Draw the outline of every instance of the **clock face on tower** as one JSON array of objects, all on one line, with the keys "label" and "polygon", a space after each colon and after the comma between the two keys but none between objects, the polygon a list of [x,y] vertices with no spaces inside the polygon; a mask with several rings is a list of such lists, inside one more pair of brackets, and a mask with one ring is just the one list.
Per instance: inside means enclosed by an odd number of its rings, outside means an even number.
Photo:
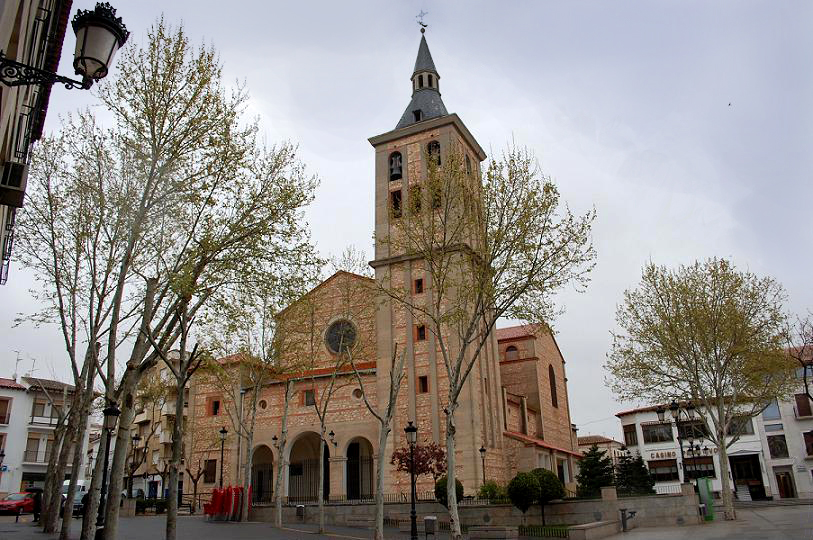
[{"label": "clock face on tower", "polygon": [[325,341],[328,348],[332,353],[337,354],[340,352],[345,352],[355,345],[357,337],[357,333],[355,325],[350,321],[346,319],[341,319],[332,323],[328,328],[325,335]]}]

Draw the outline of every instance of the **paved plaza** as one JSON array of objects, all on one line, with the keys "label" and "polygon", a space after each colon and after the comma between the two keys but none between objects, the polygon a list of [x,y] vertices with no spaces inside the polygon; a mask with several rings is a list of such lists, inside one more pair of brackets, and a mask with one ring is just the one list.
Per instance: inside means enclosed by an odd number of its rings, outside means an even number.
[{"label": "paved plaza", "polygon": [[[813,540],[813,505],[801,506],[782,506],[738,510],[738,520],[733,522],[718,521],[696,526],[653,528],[640,528],[607,538],[616,540]],[[178,522],[178,540],[238,540],[351,539],[366,540],[372,538],[372,530],[365,529],[329,526],[327,534],[318,535],[314,525],[292,525],[280,530],[267,523],[230,523],[208,522],[199,516],[180,516]],[[118,540],[160,540],[164,536],[165,516],[148,516],[133,518],[123,518],[120,524]],[[13,517],[0,517],[0,540],[51,540],[59,537],[44,535],[30,523],[30,516],[25,516],[16,524]],[[405,540],[410,536],[390,528],[386,535],[386,539]],[[78,538],[80,522],[76,519],[71,538]],[[448,534],[439,534],[436,540],[448,540]]]}]

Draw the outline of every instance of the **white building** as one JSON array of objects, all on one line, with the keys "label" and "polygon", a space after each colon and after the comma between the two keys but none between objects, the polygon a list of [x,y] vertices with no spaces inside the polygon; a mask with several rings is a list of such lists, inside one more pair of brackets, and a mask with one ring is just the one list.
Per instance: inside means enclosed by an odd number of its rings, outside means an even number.
[{"label": "white building", "polygon": [[[774,400],[757,419],[761,425],[762,441],[771,490],[777,498],[813,498],[813,408],[800,380],[798,391],[791,400],[778,402]],[[808,366],[808,378],[813,377],[813,366]],[[798,374],[801,379],[802,372],[800,368]]]},{"label": "white building", "polygon": [[[678,492],[680,483],[699,477],[712,477],[712,489],[718,497],[722,488],[719,456],[715,445],[702,436],[705,428],[699,418],[703,411],[698,410],[694,421],[687,423],[685,414],[681,419],[681,439],[678,438],[678,429],[668,408],[663,422],[659,420],[655,405],[622,412],[616,414],[621,423],[624,443],[631,452],[641,454],[656,482],[656,489],[659,493]],[[775,495],[769,477],[765,451],[761,442],[765,439],[761,423],[757,419],[743,418],[740,439],[728,448],[728,455],[731,484],[739,500],[764,499]],[[695,445],[701,446],[699,452],[691,452],[688,448],[688,439],[691,434]],[[683,439],[683,453],[679,443]]]},{"label": "white building", "polygon": [[609,457],[614,467],[618,466],[621,458],[626,452],[624,444],[620,442],[601,435],[587,435],[578,437],[578,445],[579,451],[583,454],[587,452],[595,445],[601,450],[605,452],[606,457]]},{"label": "white building", "polygon": [[[73,390],[72,386],[56,381],[31,377],[23,377],[19,380],[0,378],[0,448],[4,453],[3,463],[0,469],[0,495],[20,491],[29,487],[43,487],[47,466],[52,450],[54,431],[57,421],[57,413],[52,404],[60,404],[63,399],[63,389],[69,397]],[[81,447],[82,456],[86,455],[88,439],[87,432]],[[84,478],[85,459],[83,458],[79,474]],[[71,458],[65,476],[70,477],[71,469]]]}]

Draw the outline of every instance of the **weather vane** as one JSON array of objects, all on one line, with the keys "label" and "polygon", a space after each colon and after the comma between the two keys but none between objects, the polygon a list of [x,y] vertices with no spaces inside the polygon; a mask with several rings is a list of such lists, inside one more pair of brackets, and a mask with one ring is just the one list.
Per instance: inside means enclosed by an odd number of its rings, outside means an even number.
[{"label": "weather vane", "polygon": [[422,9],[416,17],[417,21],[417,22],[421,27],[421,33],[425,33],[425,28],[429,25],[425,23],[423,21],[424,16],[429,14],[427,13],[429,12],[424,12]]}]

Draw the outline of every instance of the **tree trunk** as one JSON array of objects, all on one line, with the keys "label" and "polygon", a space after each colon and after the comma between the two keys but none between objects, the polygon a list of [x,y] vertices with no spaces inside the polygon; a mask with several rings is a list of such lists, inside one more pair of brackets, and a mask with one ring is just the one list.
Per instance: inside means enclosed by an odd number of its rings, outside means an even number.
[{"label": "tree trunk", "polygon": [[248,431],[246,439],[246,457],[244,465],[244,490],[241,508],[240,520],[248,521],[249,516],[248,515],[250,504],[250,496],[249,489],[251,485],[251,476],[253,461],[252,449],[253,445],[253,428]]},{"label": "tree trunk", "polygon": [[[101,452],[97,455],[89,490],[88,507],[83,509],[84,513],[80,540],[91,540],[95,537],[96,523],[100,499],[101,481],[104,466],[104,462]],[[101,440],[100,449],[104,449],[104,444]],[[104,440],[104,434],[102,434],[103,440]]]},{"label": "tree trunk", "polygon": [[[178,495],[178,478],[182,452],[184,415],[183,414],[184,392],[185,381],[178,381],[175,408],[175,421],[173,426],[172,443],[172,454],[169,473],[169,488],[167,506],[166,531],[166,540],[175,540],[177,531]],[[185,366],[184,353],[182,348],[181,362],[179,364],[179,370],[183,370]],[[185,377],[185,372],[181,377]]]},{"label": "tree trunk", "polygon": [[62,420],[64,422],[55,429],[51,453],[49,457],[44,488],[42,511],[40,521],[44,531],[46,533],[52,514],[59,514],[61,487],[61,482],[58,477],[56,472],[59,453],[57,450],[61,447],[62,441],[68,428],[67,421]]},{"label": "tree trunk", "polygon": [[376,506],[375,525],[374,540],[384,540],[384,469],[387,462],[386,458],[387,442],[389,436],[390,430],[389,426],[391,421],[391,417],[387,417],[382,423],[380,428],[378,454],[377,459],[375,502]]},{"label": "tree trunk", "polygon": [[[72,473],[66,500],[72,502],[77,495],[76,490],[79,470],[83,459],[82,448],[90,414],[90,408],[93,398],[93,385],[95,378],[94,365],[89,363],[94,361],[92,347],[85,359],[84,380],[77,381],[85,385],[78,385],[75,391],[79,392],[81,386],[81,409],[76,421],[76,425],[72,442],[74,453],[72,464]],[[62,528],[60,532],[60,540],[68,540],[73,516],[73,504],[66,504],[63,514]]]},{"label": "tree trunk", "polygon": [[116,443],[108,479],[108,489],[105,507],[105,529],[104,540],[115,540],[118,528],[117,523],[118,518],[124,468],[128,446],[130,429],[134,418],[134,390],[138,383],[139,376],[137,370],[125,376],[129,379],[121,383],[124,385],[122,394],[124,397],[116,435]]},{"label": "tree trunk", "polygon": [[285,392],[281,425],[281,431],[279,443],[277,475],[275,489],[275,504],[276,508],[275,523],[276,527],[282,527],[282,517],[283,485],[284,475],[286,471],[286,463],[284,458],[287,441],[287,427],[289,406],[292,395],[293,384],[290,379],[285,382]]},{"label": "tree trunk", "polygon": [[718,441],[724,441],[718,444],[719,452],[719,458],[721,470],[720,474],[721,482],[721,493],[724,506],[724,516],[726,520],[736,520],[736,515],[734,505],[733,496],[729,474],[729,467],[726,444],[724,436],[718,433]]},{"label": "tree trunk", "polygon": [[49,533],[56,533],[57,523],[60,516],[61,498],[61,488],[65,474],[68,459],[68,455],[74,445],[72,444],[77,428],[79,412],[80,407],[76,400],[72,400],[70,412],[66,420],[67,428],[63,436],[61,445],[59,448],[59,455],[54,472],[55,479],[54,482],[55,488],[51,495],[49,514],[45,523],[44,532]]},{"label": "tree trunk", "polygon": [[446,439],[447,461],[447,492],[448,508],[450,516],[450,538],[453,540],[462,540],[462,536],[460,526],[456,490],[456,486],[455,463],[456,459],[455,452],[455,433],[456,427],[454,421],[454,415],[455,407],[450,403],[447,407],[447,424]]},{"label": "tree trunk", "polygon": [[325,532],[324,503],[324,454],[326,447],[326,443],[324,439],[324,427],[323,425],[321,430],[322,436],[320,441],[319,462],[319,473],[318,496],[318,514],[319,516],[318,533],[321,534]]}]

